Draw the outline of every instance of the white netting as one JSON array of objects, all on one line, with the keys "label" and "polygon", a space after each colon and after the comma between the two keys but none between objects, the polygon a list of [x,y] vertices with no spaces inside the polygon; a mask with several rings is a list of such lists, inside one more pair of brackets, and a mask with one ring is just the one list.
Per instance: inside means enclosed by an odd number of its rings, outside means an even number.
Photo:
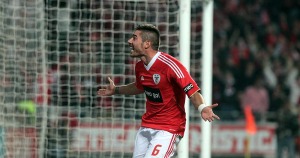
[{"label": "white netting", "polygon": [[40,123],[35,116],[36,112],[34,108],[30,107],[34,97],[35,97],[35,86],[37,78],[41,72],[41,54],[44,49],[43,43],[44,41],[43,35],[44,31],[43,25],[44,21],[43,14],[43,0],[32,1],[10,0],[1,0],[0,5],[0,23],[1,27],[0,58],[0,78],[1,82],[0,95],[1,96],[0,103],[0,157],[37,157],[38,142],[39,138],[37,134],[40,129]]},{"label": "white netting", "polygon": [[[145,99],[143,95],[131,96],[98,97],[96,93],[99,87],[108,84],[107,77],[111,77],[117,85],[126,84],[134,81],[134,60],[129,57],[129,49],[127,41],[135,27],[141,23],[151,23],[157,25],[161,33],[161,45],[160,50],[178,57],[179,53],[179,2],[175,0],[164,1],[115,0],[0,0],[0,35],[1,39],[0,54],[1,97],[0,104],[0,156],[5,155],[9,157],[36,157],[43,156],[37,151],[42,151],[45,157],[126,157],[131,155],[135,131],[139,124],[140,117],[144,112],[144,105]],[[192,1],[191,73],[200,86],[201,30],[201,14],[202,10],[200,1]],[[37,111],[33,111],[30,104],[20,105],[22,101],[34,101]],[[47,116],[42,115],[46,103],[48,114]],[[47,125],[43,127],[42,120],[47,118]],[[46,63],[43,63],[43,53],[46,53]],[[47,88],[47,96],[44,96],[43,88]],[[46,77],[46,84],[42,81]],[[42,66],[46,66],[46,71]],[[45,133],[40,132],[45,129]]]}]

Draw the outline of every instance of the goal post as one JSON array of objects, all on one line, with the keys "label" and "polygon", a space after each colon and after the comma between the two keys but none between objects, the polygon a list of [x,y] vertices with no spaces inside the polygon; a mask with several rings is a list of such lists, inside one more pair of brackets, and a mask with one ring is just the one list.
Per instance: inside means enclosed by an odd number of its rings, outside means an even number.
[{"label": "goal post", "polygon": [[[140,123],[141,117],[145,111],[145,99],[144,95],[130,96],[117,95],[110,97],[97,97],[97,89],[108,84],[107,77],[111,77],[117,85],[130,83],[135,80],[134,65],[138,60],[130,58],[127,40],[131,37],[133,29],[140,23],[151,23],[157,26],[161,33],[161,44],[160,51],[168,53],[182,61],[198,84],[201,85],[202,65],[202,10],[202,0],[162,0],[158,1],[146,0],[41,0],[0,0],[0,79],[1,83],[0,92],[0,157],[18,157],[22,155],[28,157],[109,157],[113,158],[130,157],[132,153],[135,135]],[[188,120],[186,136],[181,143],[179,157],[183,158],[189,155],[200,155],[201,135],[189,135],[189,122]],[[198,128],[200,116],[187,99],[186,108],[191,123]],[[192,132],[200,132],[198,129]]]},{"label": "goal post", "polygon": [[[180,14],[179,34],[180,40],[179,38],[180,46],[180,52],[179,56],[180,60],[182,63],[186,68],[189,73],[190,71],[190,43],[191,35],[190,37],[191,31],[191,2],[190,0],[186,0],[182,1],[182,0],[180,2],[180,10],[179,14]],[[180,142],[178,148],[178,158],[188,158],[189,156],[189,136],[190,110],[190,102],[187,96],[185,102],[186,122],[185,134],[184,136]]]},{"label": "goal post", "polygon": [[[212,103],[212,69],[213,65],[212,63],[213,35],[213,8],[214,0],[203,0],[203,16],[202,21],[203,25],[202,34],[202,74],[202,83],[201,87],[206,90],[203,92],[203,96],[206,101],[206,104],[211,105]],[[201,148],[202,150],[201,154],[201,158],[210,158],[211,156],[211,123],[203,121],[202,119],[201,123],[202,129],[201,141],[202,139]]]}]

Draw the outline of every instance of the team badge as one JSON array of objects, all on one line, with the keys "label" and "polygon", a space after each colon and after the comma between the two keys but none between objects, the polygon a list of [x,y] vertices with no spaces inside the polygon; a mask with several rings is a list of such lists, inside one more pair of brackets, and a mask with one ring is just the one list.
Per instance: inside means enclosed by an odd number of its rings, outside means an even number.
[{"label": "team badge", "polygon": [[160,82],[160,75],[158,74],[154,74],[153,76],[153,80],[156,85]]}]

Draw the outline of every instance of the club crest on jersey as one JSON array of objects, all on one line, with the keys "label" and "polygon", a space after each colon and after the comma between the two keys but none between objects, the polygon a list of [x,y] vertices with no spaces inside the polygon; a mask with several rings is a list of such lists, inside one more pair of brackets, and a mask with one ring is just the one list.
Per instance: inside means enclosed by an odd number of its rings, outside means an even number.
[{"label": "club crest on jersey", "polygon": [[156,85],[160,82],[160,75],[158,74],[154,74],[153,76],[153,80]]}]

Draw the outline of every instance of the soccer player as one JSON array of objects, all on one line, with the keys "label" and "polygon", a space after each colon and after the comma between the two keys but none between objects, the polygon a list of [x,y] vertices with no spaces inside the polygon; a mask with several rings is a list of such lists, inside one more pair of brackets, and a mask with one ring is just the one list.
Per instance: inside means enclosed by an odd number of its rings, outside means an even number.
[{"label": "soccer player", "polygon": [[176,149],[180,140],[184,135],[186,119],[186,115],[184,106],[185,100],[185,95],[187,95],[195,107],[200,113],[203,119],[210,122],[216,119],[221,119],[211,110],[219,104],[206,105],[202,95],[199,93],[200,89],[182,64],[175,58],[163,52],[159,52],[160,36],[160,32],[156,27],[150,24],[144,24],[136,27],[128,43],[131,48],[131,52],[130,56],[136,58],[140,58],[140,61],[135,65],[136,81],[127,85],[119,86],[115,86],[114,82],[109,77],[108,79],[110,83],[106,88],[98,90],[98,95],[103,96],[108,96],[116,94],[134,95],[136,94],[145,93],[146,99],[146,111],[142,118],[141,126],[137,133],[133,155],[134,158],[141,158],[164,157],[168,158],[176,155]]}]

